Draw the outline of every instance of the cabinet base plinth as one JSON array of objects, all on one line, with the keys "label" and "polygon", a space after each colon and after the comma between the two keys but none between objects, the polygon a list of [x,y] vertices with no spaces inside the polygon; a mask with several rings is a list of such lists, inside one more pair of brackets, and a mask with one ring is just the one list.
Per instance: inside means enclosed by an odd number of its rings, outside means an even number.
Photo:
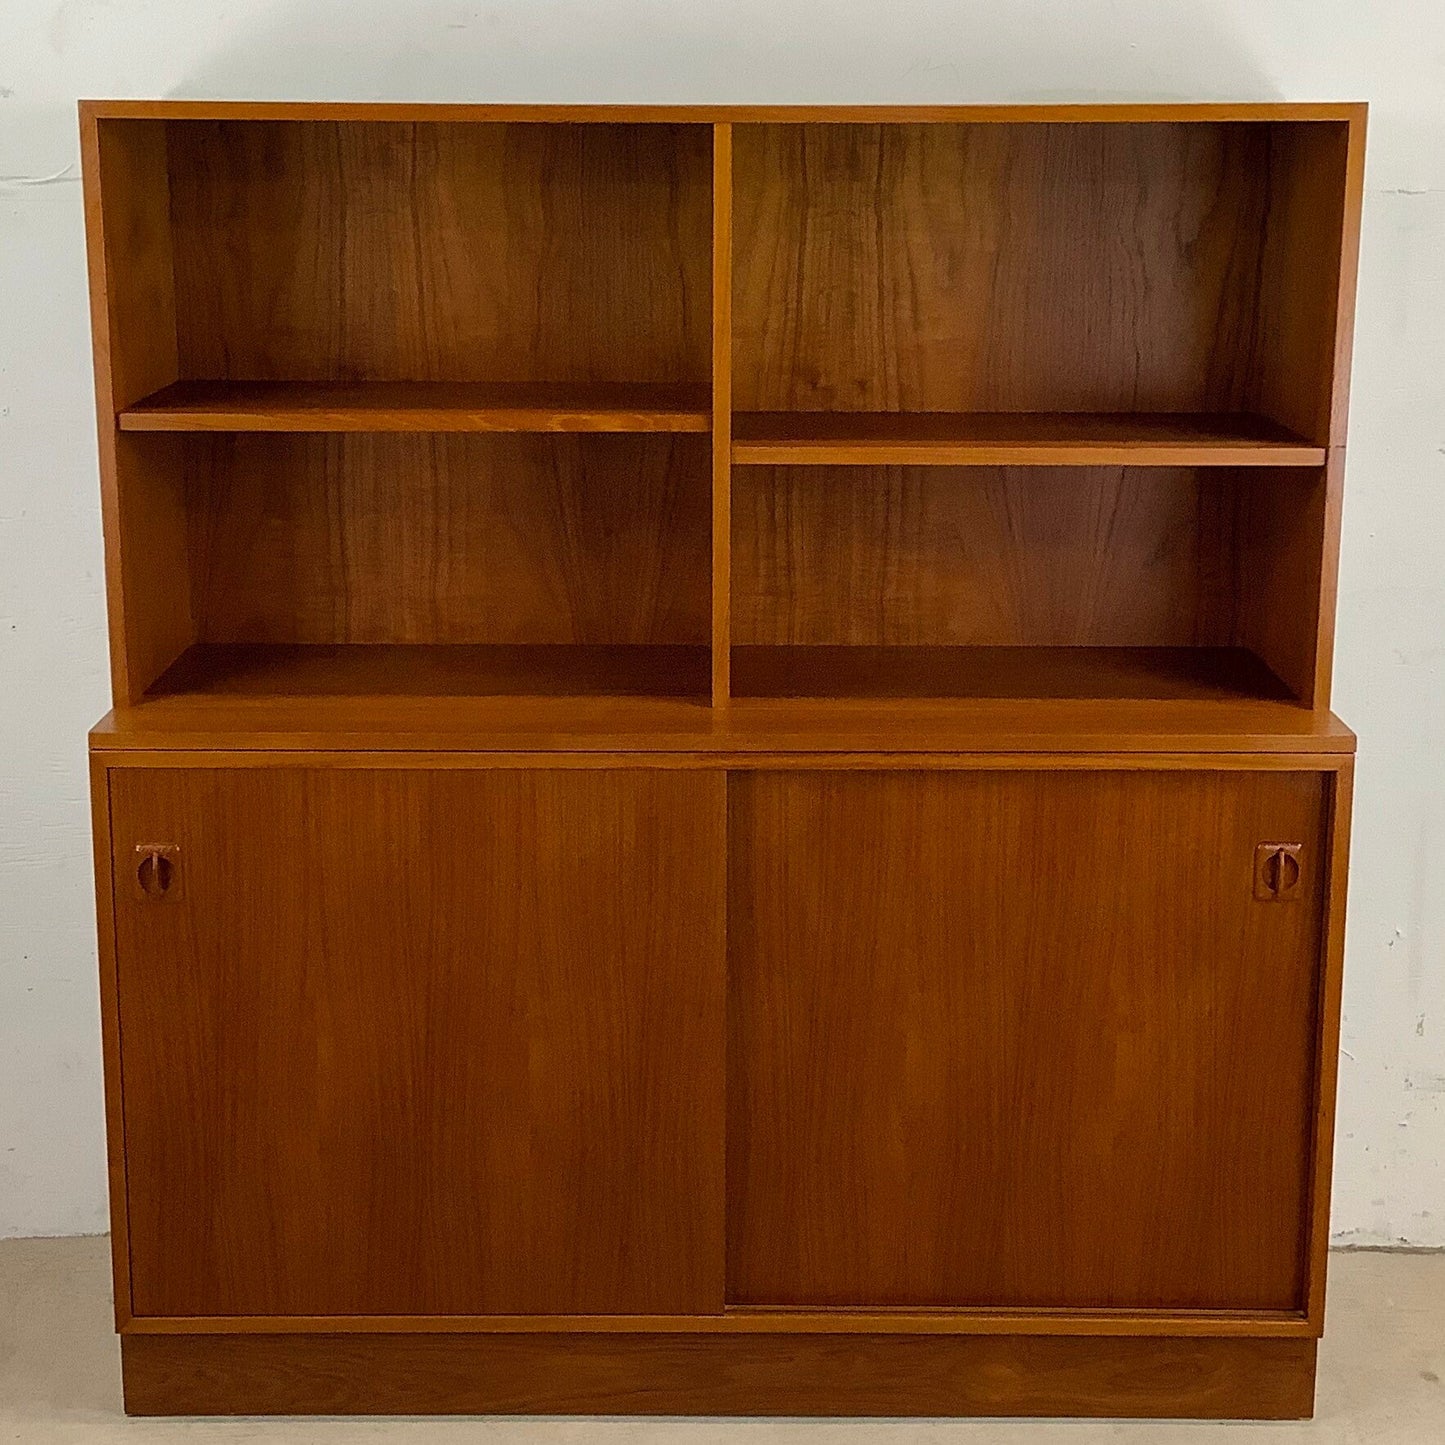
[{"label": "cabinet base plinth", "polygon": [[635,1414],[843,1416],[1052,1416],[1307,1419],[1313,1412],[1316,1342],[1312,1339],[730,1334],[356,1334],[129,1334],[121,1339],[126,1411],[132,1415],[397,1414]]}]

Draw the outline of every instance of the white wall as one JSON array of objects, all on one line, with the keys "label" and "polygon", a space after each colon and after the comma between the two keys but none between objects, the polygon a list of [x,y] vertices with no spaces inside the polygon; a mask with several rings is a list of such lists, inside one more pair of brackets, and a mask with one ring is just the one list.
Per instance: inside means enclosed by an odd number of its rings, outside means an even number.
[{"label": "white wall", "polygon": [[1340,604],[1336,708],[1361,733],[1334,1224],[1343,1240],[1445,1245],[1445,4],[1437,0],[837,0],[288,0],[0,0],[0,1235],[96,1231],[105,1228],[101,1095],[84,764],[84,730],[106,707],[100,543],[74,101],[80,96],[426,100],[884,102],[1283,99],[1365,99],[1373,103]]}]

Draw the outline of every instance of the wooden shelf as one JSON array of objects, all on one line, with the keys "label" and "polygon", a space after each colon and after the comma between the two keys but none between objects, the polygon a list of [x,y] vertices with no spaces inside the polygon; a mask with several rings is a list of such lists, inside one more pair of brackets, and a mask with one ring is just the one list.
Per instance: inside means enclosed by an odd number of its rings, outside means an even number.
[{"label": "wooden shelf", "polygon": [[548,698],[603,697],[707,698],[710,681],[710,650],[705,646],[596,645],[533,644],[525,645],[316,645],[202,644],[191,647],[152,685],[148,697],[254,697],[275,698],[356,697],[421,699],[487,697]]},{"label": "wooden shelf", "polygon": [[352,383],[312,381],[191,381],[174,382],[119,413],[121,430],[181,432],[701,432],[710,430],[710,399],[706,386],[623,384],[581,385],[379,381]]},{"label": "wooden shelf", "polygon": [[733,417],[733,462],[760,465],[921,465],[1034,466],[1057,465],[1214,466],[1320,466],[1327,450],[1265,419],[1249,415],[1117,413],[969,413],[871,412],[749,412]]},{"label": "wooden shelf", "polygon": [[732,649],[733,687],[739,697],[811,699],[960,699],[1170,701],[1289,701],[1289,689],[1251,652],[1242,648],[1052,646],[806,646],[740,646]]}]

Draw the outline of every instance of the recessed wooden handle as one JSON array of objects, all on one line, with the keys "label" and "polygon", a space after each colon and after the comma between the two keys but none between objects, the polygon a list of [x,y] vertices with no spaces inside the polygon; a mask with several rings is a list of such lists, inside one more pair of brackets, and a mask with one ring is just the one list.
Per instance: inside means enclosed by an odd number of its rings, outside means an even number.
[{"label": "recessed wooden handle", "polygon": [[1262,843],[1257,846],[1255,857],[1255,897],[1261,901],[1287,901],[1297,895],[1302,874],[1301,861],[1302,845],[1298,843]]},{"label": "recessed wooden handle", "polygon": [[136,848],[137,858],[136,877],[140,891],[146,898],[156,901],[172,895],[177,879],[178,858],[179,848],[175,845],[138,844]]}]

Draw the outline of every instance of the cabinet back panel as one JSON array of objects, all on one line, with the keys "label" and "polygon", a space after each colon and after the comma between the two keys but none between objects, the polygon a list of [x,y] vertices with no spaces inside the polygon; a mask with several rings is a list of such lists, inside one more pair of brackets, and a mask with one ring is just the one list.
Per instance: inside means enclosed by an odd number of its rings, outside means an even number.
[{"label": "cabinet back panel", "polygon": [[738,409],[891,410],[1234,411],[1250,401],[1253,340],[1270,192],[1270,127],[1246,124],[1049,125],[767,125],[738,127],[735,150],[734,376]]},{"label": "cabinet back panel", "polygon": [[[1322,906],[1327,874],[1324,779],[1315,773],[755,773],[730,778],[728,1299],[749,1304],[1271,1309],[1302,1309]],[[1303,843],[1300,897],[1287,903],[1254,900],[1254,849],[1263,840]]]},{"label": "cabinet back panel", "polygon": [[1220,471],[1128,468],[944,468],[744,467],[733,476],[734,641],[740,644],[840,644],[867,645],[988,644],[1207,646],[1232,642],[1235,590],[1233,529],[1236,483]]},{"label": "cabinet back panel", "polygon": [[234,379],[701,382],[708,377],[710,336],[711,134],[708,126],[271,122],[171,122],[169,143],[181,376]]},{"label": "cabinet back panel", "polygon": [[190,491],[192,587],[201,642],[277,643],[707,643],[710,635],[710,457],[705,436],[478,436],[442,435],[242,435],[195,441]]}]

